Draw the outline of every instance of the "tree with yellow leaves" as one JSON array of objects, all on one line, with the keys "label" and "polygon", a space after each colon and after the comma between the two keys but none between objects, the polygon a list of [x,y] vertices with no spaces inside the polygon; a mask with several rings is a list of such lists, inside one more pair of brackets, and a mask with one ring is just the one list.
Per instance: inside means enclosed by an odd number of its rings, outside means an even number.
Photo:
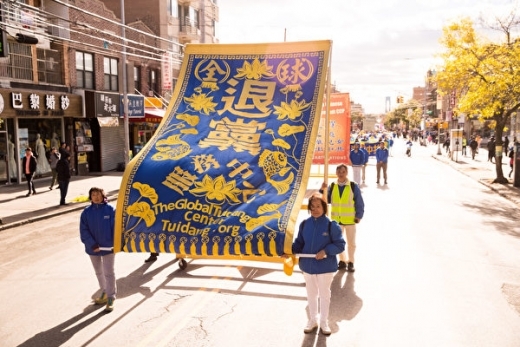
[{"label": "tree with yellow leaves", "polygon": [[512,31],[520,22],[520,20],[513,11],[507,18],[501,19],[496,17],[493,29],[499,30],[504,37],[504,41],[496,44],[477,34],[470,19],[463,19],[459,22],[450,24],[444,27],[441,42],[447,50],[440,55],[443,60],[443,64],[433,78],[437,84],[439,93],[444,95],[455,91],[457,101],[454,111],[471,115],[478,115],[480,121],[491,120],[495,126],[496,148],[496,177],[493,183],[509,183],[503,174],[502,165],[502,155],[508,151],[502,148],[503,143],[502,138],[505,127],[510,123],[511,117],[520,107],[520,39],[512,38]]}]

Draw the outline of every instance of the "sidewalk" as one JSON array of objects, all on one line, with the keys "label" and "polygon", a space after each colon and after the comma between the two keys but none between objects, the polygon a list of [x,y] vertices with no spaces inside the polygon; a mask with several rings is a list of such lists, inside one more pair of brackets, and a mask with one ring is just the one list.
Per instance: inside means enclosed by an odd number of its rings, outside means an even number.
[{"label": "sidewalk", "polygon": [[[463,156],[459,151],[458,156],[454,156],[453,160],[449,158],[441,145],[441,151],[442,155],[437,155],[438,151],[437,145],[431,145],[427,147],[430,150],[432,158],[440,161],[450,166],[465,175],[479,182],[505,198],[515,203],[520,206],[520,188],[513,186],[513,179],[509,178],[510,184],[502,184],[492,183],[496,176],[496,164],[487,161],[488,153],[487,149],[483,148],[479,148],[479,152],[476,156],[474,161],[471,157],[470,150],[468,147],[468,156]],[[503,173],[506,179],[510,171],[509,160],[507,156],[502,156],[502,167]]]},{"label": "sidewalk", "polygon": [[[70,183],[66,201],[69,205],[59,206],[59,190],[56,186],[53,190],[49,190],[50,177],[34,180],[37,194],[26,197],[27,187],[25,183],[18,185],[17,184],[0,186],[0,231],[9,228],[55,216],[69,212],[83,209],[90,203],[87,199],[89,189],[94,186],[103,188],[107,194],[109,201],[115,202],[117,200],[123,172],[107,172],[100,174],[93,173],[88,176],[73,176]],[[441,146],[442,155],[437,155],[437,146],[431,145],[426,148],[433,158],[446,164],[488,187],[492,190],[520,206],[520,188],[513,187],[511,178],[508,185],[490,183],[496,178],[495,165],[487,161],[487,150],[480,148],[476,159],[472,160],[470,156],[465,157],[460,154],[451,161]],[[507,157],[504,157],[503,170],[506,177],[510,170]]]},{"label": "sidewalk", "polygon": [[66,201],[69,205],[59,206],[60,194],[57,184],[52,191],[48,189],[52,178],[48,177],[33,180],[37,194],[26,197],[28,189],[26,183],[0,186],[0,231],[9,228],[55,216],[72,211],[84,209],[90,203],[88,200],[88,192],[91,187],[99,187],[105,190],[109,201],[115,201],[117,198],[123,173],[121,172],[105,172],[101,174],[92,173],[90,176],[72,176],[69,186]]}]

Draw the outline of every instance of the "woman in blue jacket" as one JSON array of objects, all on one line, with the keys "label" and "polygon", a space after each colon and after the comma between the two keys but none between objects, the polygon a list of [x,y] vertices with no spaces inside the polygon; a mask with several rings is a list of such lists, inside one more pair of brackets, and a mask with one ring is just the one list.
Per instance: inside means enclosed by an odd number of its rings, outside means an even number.
[{"label": "woman in blue jacket", "polygon": [[[80,222],[80,237],[85,246],[85,251],[90,257],[102,292],[101,297],[95,300],[95,304],[99,305],[106,304],[105,312],[112,312],[117,289],[114,268],[115,255],[113,251],[114,237],[115,208],[107,203],[107,196],[102,188],[92,187],[89,191],[89,198],[92,203],[82,211]],[[103,250],[100,248],[111,248],[111,250]]]},{"label": "woman in blue jacket", "polygon": [[327,216],[327,204],[319,195],[314,195],[309,198],[308,207],[311,217],[302,222],[297,237],[293,243],[292,248],[293,254],[302,253],[312,257],[299,257],[299,265],[305,280],[310,318],[304,330],[308,334],[318,327],[318,299],[320,304],[319,310],[320,330],[325,335],[331,335],[331,330],[328,324],[328,318],[331,294],[330,287],[335,273],[338,267],[337,255],[344,251],[346,243],[342,235],[341,229],[337,222],[330,220]]}]

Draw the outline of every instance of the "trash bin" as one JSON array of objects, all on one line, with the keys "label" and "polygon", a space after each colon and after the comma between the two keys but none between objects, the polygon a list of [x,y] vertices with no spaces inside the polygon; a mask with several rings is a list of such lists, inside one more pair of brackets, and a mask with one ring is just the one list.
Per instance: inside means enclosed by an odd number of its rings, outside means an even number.
[{"label": "trash bin", "polygon": [[87,156],[87,152],[79,152],[77,155],[77,163],[78,169],[77,167],[77,172],[79,176],[84,176],[88,175],[89,171]]}]

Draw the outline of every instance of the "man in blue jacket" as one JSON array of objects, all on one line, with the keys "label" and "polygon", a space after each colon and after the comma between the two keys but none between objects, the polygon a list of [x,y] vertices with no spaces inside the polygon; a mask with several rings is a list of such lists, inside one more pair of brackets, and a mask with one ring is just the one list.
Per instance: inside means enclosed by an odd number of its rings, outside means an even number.
[{"label": "man in blue jacket", "polygon": [[359,141],[354,143],[354,147],[355,148],[350,151],[350,161],[352,166],[353,172],[353,180],[358,186],[361,182],[361,175],[362,169],[365,164],[365,157],[364,153],[360,149],[360,145]]},{"label": "man in blue jacket", "polygon": [[383,172],[384,184],[387,184],[387,166],[388,162],[389,152],[387,148],[385,148],[385,142],[381,140],[379,148],[376,151],[376,160],[377,178],[377,182],[375,183],[379,184],[380,180],[380,176],[381,168]]}]

